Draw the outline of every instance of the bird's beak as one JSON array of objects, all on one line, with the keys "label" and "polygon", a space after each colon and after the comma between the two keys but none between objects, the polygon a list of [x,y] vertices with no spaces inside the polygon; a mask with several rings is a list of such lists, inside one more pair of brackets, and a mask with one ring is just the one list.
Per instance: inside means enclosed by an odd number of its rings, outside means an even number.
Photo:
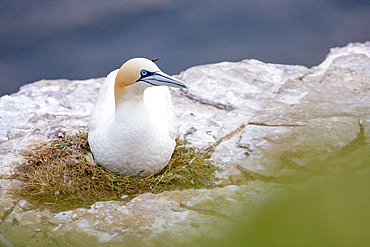
[{"label": "bird's beak", "polygon": [[180,88],[187,88],[187,86],[181,81],[171,76],[166,74],[161,71],[157,71],[146,77],[139,80],[139,81],[143,81],[150,84],[150,85],[157,86],[166,86]]}]

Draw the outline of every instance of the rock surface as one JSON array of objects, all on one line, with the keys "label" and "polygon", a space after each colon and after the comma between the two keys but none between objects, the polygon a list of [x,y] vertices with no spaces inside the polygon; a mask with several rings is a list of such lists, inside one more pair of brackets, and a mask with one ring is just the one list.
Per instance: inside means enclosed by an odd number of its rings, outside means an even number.
[{"label": "rock surface", "polygon": [[[123,242],[138,246],[193,244],[203,237],[218,238],[235,221],[250,217],[255,209],[274,191],[282,188],[285,183],[298,183],[317,174],[327,173],[339,168],[358,169],[368,168],[370,148],[370,42],[350,44],[344,48],[333,48],[323,63],[310,69],[302,66],[267,64],[252,59],[234,63],[229,62],[193,67],[178,75],[190,87],[188,92],[172,90],[173,101],[180,121],[179,133],[185,136],[193,145],[211,150],[213,163],[223,168],[218,172],[220,183],[228,186],[211,190],[170,191],[155,195],[151,194],[141,194],[128,203],[111,201],[95,203],[89,210],[81,208],[66,212],[54,213],[36,208],[28,202],[13,197],[11,193],[19,188],[20,182],[7,178],[14,172],[14,168],[25,159],[25,155],[33,143],[52,138],[62,131],[71,132],[86,128],[89,114],[94,104],[104,78],[81,81],[55,80],[44,80],[22,87],[18,93],[0,98],[0,206],[1,226],[0,242],[6,246],[37,246],[41,245],[84,246],[119,245]],[[359,161],[354,161],[357,156],[368,157]]]}]

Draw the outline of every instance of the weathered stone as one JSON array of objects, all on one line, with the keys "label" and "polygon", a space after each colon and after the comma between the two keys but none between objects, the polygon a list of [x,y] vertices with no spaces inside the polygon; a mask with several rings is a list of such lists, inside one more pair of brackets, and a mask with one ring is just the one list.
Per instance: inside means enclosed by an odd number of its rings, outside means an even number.
[{"label": "weathered stone", "polygon": [[189,68],[178,76],[189,85],[189,91],[171,90],[176,111],[180,120],[179,132],[194,145],[208,150],[215,165],[220,166],[218,183],[226,187],[209,190],[172,191],[159,194],[142,194],[127,203],[112,201],[95,203],[90,209],[78,209],[57,213],[35,208],[25,201],[13,198],[11,193],[19,187],[20,181],[6,179],[25,158],[30,145],[70,132],[86,128],[89,114],[95,102],[103,79],[94,79],[82,81],[57,80],[36,82],[22,87],[18,93],[0,98],[0,176],[4,178],[0,180],[0,216],[2,220],[0,240],[21,246],[25,241],[30,246],[42,245],[79,246],[120,246],[124,241],[127,245],[146,246],[172,246],[178,244],[195,244],[204,237],[221,238],[226,229],[237,221],[251,218],[254,212],[274,191],[282,188],[284,183],[294,184],[316,175],[321,175],[340,169],[361,171],[369,167],[370,134],[370,41],[363,44],[350,44],[346,47],[332,49],[324,62],[310,69],[302,66],[267,64],[254,60],[246,60],[235,63],[226,62]]},{"label": "weathered stone", "polygon": [[66,223],[69,223],[81,217],[87,213],[87,209],[82,208],[78,208],[78,209],[67,211],[61,212],[55,215],[50,219],[49,218],[49,222],[53,224],[58,225]]},{"label": "weathered stone", "polygon": [[0,166],[1,172],[0,176],[8,176],[14,172],[15,165],[23,162],[24,158],[23,154],[29,150],[29,146],[37,142],[50,139],[61,132],[74,132],[87,127],[88,117],[93,107],[97,97],[99,89],[104,79],[89,79],[91,80],[79,81],[58,80],[50,81],[44,80],[23,86],[18,93],[4,96],[0,98]]},{"label": "weathered stone", "polygon": [[118,202],[102,202],[94,204],[87,212],[84,216],[73,222],[62,226],[56,232],[58,238],[70,237],[72,231],[76,234],[88,233],[91,238],[97,238],[101,243],[123,241],[128,244],[143,245],[158,244],[162,245],[189,242],[195,242],[203,237],[215,234],[214,225],[219,225],[216,233],[218,237],[222,237],[224,231],[236,221],[244,217],[243,212],[247,203],[256,202],[262,198],[262,194],[267,192],[269,188],[273,188],[273,184],[268,185],[257,182],[248,186],[229,186],[212,190],[198,190],[165,192],[160,194],[146,194],[140,195],[131,201],[124,205]]},{"label": "weathered stone", "polygon": [[2,219],[2,220],[11,212],[14,207],[16,202],[15,201],[10,195],[6,194],[1,194],[0,199],[0,219]]},{"label": "weathered stone", "polygon": [[48,224],[48,220],[53,214],[47,209],[41,211],[32,209],[32,205],[24,200],[20,200],[13,208],[11,212],[2,223],[0,227],[2,233],[7,239],[9,241],[16,246],[24,246],[26,242],[30,246],[35,246],[42,245],[48,241],[49,241],[48,236],[52,226]]}]

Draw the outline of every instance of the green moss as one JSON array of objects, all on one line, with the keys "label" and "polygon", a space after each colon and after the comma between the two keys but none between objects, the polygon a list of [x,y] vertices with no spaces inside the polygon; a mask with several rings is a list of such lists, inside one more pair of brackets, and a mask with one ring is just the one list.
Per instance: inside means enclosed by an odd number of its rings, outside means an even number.
[{"label": "green moss", "polygon": [[214,179],[215,168],[206,158],[205,152],[189,145],[186,141],[177,139],[177,144],[171,160],[165,168],[158,174],[144,178],[132,176],[118,175],[94,163],[88,144],[86,131],[77,134],[54,139],[49,142],[34,146],[26,162],[18,168],[17,178],[23,180],[24,184],[18,195],[27,199],[40,206],[46,206],[55,210],[67,210],[79,207],[88,207],[97,201],[112,200],[129,200],[138,195],[146,192],[157,193],[170,190],[178,190],[204,188],[211,188],[215,186]]}]

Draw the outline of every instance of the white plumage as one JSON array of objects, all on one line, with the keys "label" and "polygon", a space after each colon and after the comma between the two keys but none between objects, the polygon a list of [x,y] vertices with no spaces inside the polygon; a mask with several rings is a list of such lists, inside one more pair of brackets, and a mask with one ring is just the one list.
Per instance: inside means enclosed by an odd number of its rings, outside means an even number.
[{"label": "white plumage", "polygon": [[170,93],[167,86],[186,88],[185,84],[162,72],[152,61],[142,58],[136,58],[128,61],[119,69],[115,70],[108,75],[101,89],[96,105],[91,114],[89,125],[89,142],[91,150],[97,163],[116,173],[130,175],[148,176],[159,172],[168,162],[173,152],[175,145],[176,129],[175,120]]}]

